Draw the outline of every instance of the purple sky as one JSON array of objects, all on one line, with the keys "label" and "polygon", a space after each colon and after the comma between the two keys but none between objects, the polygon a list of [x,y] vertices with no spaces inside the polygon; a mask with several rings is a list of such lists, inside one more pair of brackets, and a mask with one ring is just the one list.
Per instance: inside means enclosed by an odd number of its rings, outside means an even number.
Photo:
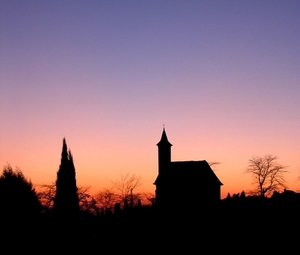
[{"label": "purple sky", "polygon": [[164,124],[170,141],[173,145],[172,160],[204,159],[221,162],[215,172],[224,184],[223,192],[240,192],[242,188],[251,188],[251,178],[243,173],[249,159],[254,155],[274,154],[278,156],[280,163],[289,166],[288,185],[295,190],[300,184],[296,180],[300,173],[300,1],[112,1],[4,1],[0,2],[0,60],[0,165],[19,166],[35,184],[49,183],[55,181],[60,159],[62,140],[64,135],[73,152],[78,184],[101,188],[108,185],[110,180],[125,172],[140,174],[147,190],[154,191],[153,182],[157,174],[157,146]]}]

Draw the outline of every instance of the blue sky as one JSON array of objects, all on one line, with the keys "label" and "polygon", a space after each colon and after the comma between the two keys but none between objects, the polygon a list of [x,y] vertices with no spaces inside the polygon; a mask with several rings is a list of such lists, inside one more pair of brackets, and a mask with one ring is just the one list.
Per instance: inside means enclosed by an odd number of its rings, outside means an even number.
[{"label": "blue sky", "polygon": [[172,158],[176,160],[203,159],[221,162],[216,173],[224,184],[224,191],[240,192],[242,188],[251,188],[251,178],[242,174],[251,155],[276,154],[283,165],[288,165],[291,172],[288,178],[291,187],[296,188],[300,186],[295,180],[300,173],[299,153],[300,107],[300,1],[0,1],[1,56],[0,97],[0,163],[17,165],[37,184],[54,181],[59,163],[62,138],[66,138],[72,149],[79,183],[99,188],[109,184],[110,180],[125,172],[135,173],[144,177],[145,189],[154,189],[153,182],[157,173],[157,144],[164,124],[170,141],[174,144]]}]

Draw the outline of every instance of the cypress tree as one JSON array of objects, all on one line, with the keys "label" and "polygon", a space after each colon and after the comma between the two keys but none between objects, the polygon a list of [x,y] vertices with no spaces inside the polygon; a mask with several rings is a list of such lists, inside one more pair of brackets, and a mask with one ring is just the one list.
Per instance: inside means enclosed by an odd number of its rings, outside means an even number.
[{"label": "cypress tree", "polygon": [[66,215],[68,216],[77,214],[79,210],[79,200],[77,191],[76,180],[76,175],[75,168],[72,155],[68,150],[65,137],[63,140],[63,144],[61,156],[61,162],[57,173],[56,188],[56,194],[54,200],[54,209],[57,214],[62,215]]}]

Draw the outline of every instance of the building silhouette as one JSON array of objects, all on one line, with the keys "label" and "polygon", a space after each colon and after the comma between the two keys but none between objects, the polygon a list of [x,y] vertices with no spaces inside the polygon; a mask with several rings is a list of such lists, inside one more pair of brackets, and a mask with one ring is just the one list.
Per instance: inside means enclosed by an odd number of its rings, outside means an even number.
[{"label": "building silhouette", "polygon": [[176,206],[186,208],[193,207],[197,204],[212,204],[220,201],[221,195],[221,186],[223,185],[211,168],[209,164],[205,160],[195,161],[179,161],[171,162],[171,148],[172,144],[169,142],[164,127],[161,138],[161,140],[157,143],[158,149],[158,175],[154,183],[156,187],[155,195],[156,197],[156,205],[159,207],[172,207]]}]

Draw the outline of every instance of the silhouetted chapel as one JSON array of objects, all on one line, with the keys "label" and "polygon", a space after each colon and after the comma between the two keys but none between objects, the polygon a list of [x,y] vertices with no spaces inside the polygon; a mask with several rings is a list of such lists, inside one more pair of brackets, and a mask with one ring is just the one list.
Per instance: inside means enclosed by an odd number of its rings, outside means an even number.
[{"label": "silhouetted chapel", "polygon": [[171,148],[172,144],[169,142],[164,127],[161,138],[161,140],[157,143],[158,149],[158,175],[154,183],[156,185],[156,189],[155,193],[157,206],[178,206],[186,208],[200,204],[211,204],[220,201],[221,193],[221,185],[223,185],[209,165],[206,160],[194,161],[181,161],[171,162]]}]

